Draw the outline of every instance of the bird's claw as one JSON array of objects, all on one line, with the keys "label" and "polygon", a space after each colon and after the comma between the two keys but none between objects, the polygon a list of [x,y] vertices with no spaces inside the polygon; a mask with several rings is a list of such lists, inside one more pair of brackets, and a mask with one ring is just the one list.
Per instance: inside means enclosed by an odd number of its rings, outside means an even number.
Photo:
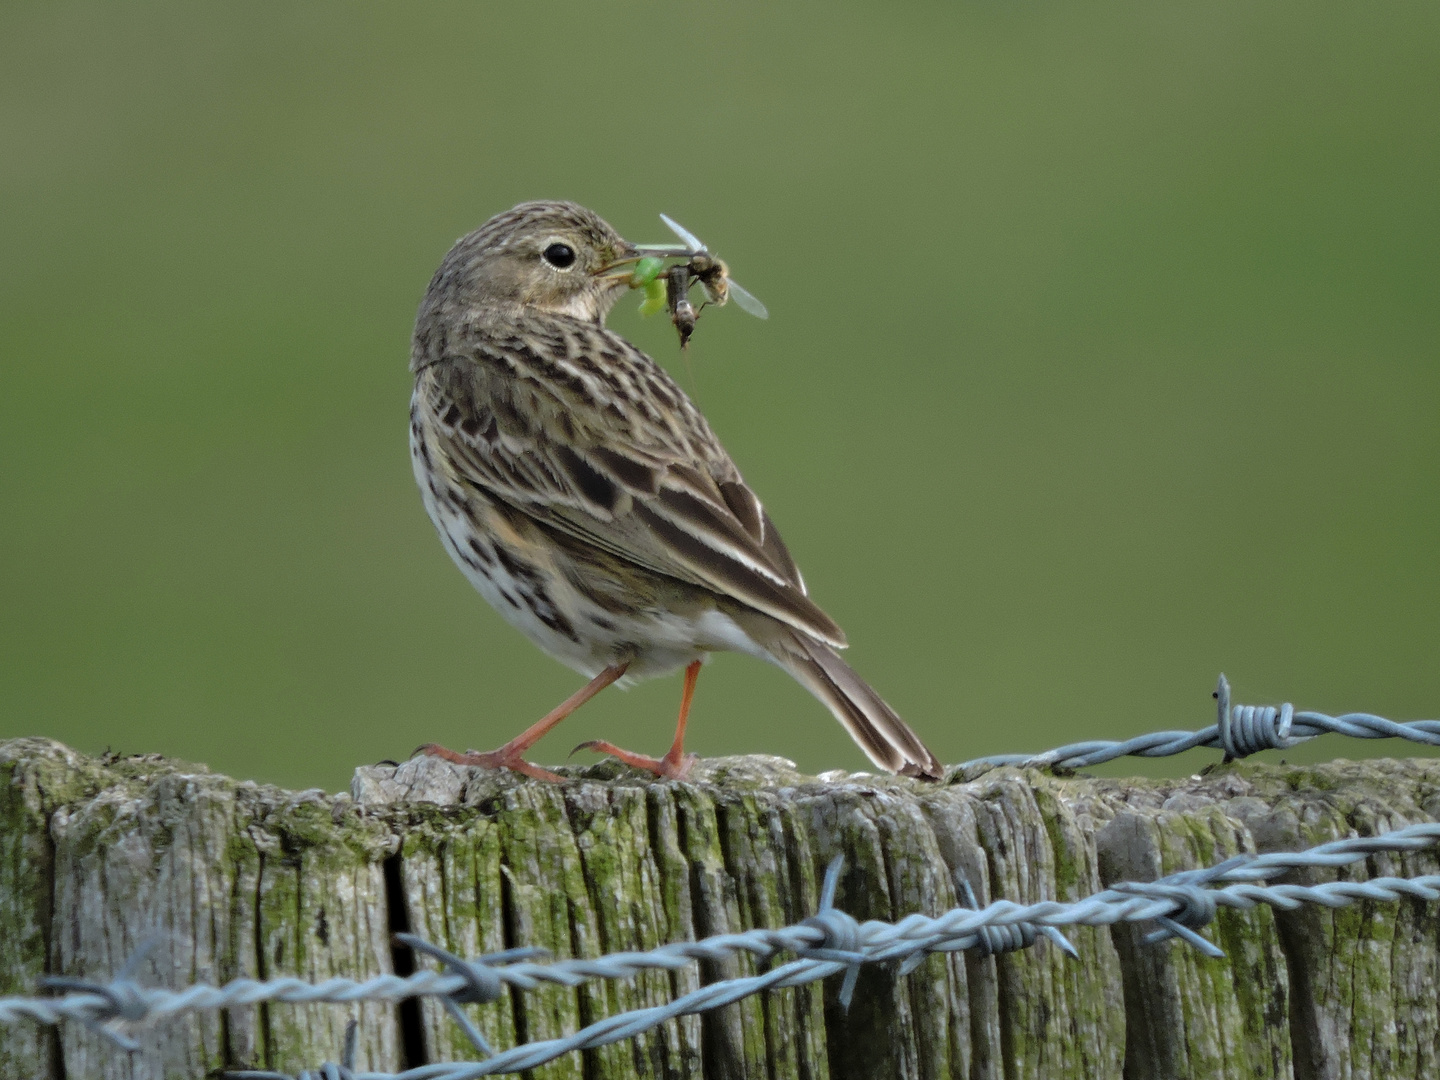
[{"label": "bird's claw", "polygon": [[571,755],[580,750],[590,750],[608,755],[632,767],[649,772],[662,779],[683,780],[698,759],[698,755],[691,753],[678,753],[673,749],[661,759],[626,751],[605,740],[589,740],[578,745],[571,751]]},{"label": "bird's claw", "polygon": [[519,749],[507,745],[491,752],[478,752],[471,749],[463,754],[433,743],[419,746],[411,756],[422,755],[437,757],[456,764],[494,769],[507,769],[538,780],[559,783],[566,781],[564,777],[524,760]]}]

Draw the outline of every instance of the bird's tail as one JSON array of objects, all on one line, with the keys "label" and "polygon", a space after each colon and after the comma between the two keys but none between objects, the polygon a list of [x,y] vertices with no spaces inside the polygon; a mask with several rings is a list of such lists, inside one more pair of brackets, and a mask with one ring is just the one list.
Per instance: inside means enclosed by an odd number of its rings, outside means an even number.
[{"label": "bird's tail", "polygon": [[932,780],[939,780],[944,772],[941,764],[915,733],[882,698],[827,645],[798,631],[792,631],[784,648],[773,650],[783,667],[818,699],[828,707],[874,764],[892,773]]}]

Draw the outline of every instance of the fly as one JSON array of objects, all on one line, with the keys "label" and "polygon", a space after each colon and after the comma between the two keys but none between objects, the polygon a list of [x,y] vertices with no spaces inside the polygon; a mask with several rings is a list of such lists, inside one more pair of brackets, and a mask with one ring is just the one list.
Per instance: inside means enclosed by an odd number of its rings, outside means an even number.
[{"label": "fly", "polygon": [[[642,250],[649,253],[637,262],[628,282],[631,287],[643,290],[645,298],[640,309],[642,316],[666,309],[679,335],[682,350],[687,347],[701,311],[708,305],[723,306],[732,298],[741,309],[758,318],[768,318],[768,311],[762,302],[730,277],[727,264],[712,253],[700,239],[662,212],[660,218],[683,244],[646,245]],[[690,287],[698,282],[706,300],[697,308],[689,298]],[[684,260],[665,268],[664,261],[669,258]]]}]

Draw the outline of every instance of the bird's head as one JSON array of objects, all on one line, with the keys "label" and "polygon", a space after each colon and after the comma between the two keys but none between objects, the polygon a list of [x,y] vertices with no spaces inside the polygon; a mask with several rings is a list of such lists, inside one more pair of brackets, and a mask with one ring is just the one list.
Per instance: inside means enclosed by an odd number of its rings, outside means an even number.
[{"label": "bird's head", "polygon": [[455,243],[435,274],[422,309],[515,304],[601,324],[617,299],[628,289],[631,266],[648,252],[624,240],[607,222],[586,208],[564,201],[525,202],[495,217]]}]

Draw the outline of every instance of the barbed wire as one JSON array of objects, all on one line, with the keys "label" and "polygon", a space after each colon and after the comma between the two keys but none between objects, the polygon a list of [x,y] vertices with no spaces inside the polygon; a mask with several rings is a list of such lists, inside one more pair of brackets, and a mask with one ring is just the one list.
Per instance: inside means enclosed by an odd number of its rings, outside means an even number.
[{"label": "barbed wire", "polygon": [[[140,962],[155,942],[147,940],[108,984],[61,976],[41,981],[61,997],[0,997],[0,1023],[77,1021],[128,1050],[137,1044],[117,1028],[186,1013],[267,1002],[393,1002],[411,997],[439,997],[487,1060],[426,1065],[397,1074],[353,1072],[353,1033],[349,1031],[341,1066],[328,1063],[307,1076],[324,1080],[458,1080],[530,1069],[563,1055],[631,1038],[677,1017],[713,1010],[766,990],[802,985],[845,972],[839,1000],[847,1008],[861,965],[898,961],[901,977],[932,954],[974,950],[985,955],[1028,948],[1042,935],[1078,958],[1059,927],[1151,921],[1157,927],[1143,938],[1153,944],[1175,936],[1215,957],[1224,954],[1199,932],[1224,907],[1246,910],[1262,904],[1289,910],[1308,902],[1337,908],[1359,900],[1440,899],[1440,874],[1315,884],[1262,884],[1269,878],[1304,868],[1337,868],[1379,853],[1416,851],[1440,842],[1440,822],[1425,822],[1371,837],[1353,837],[1294,852],[1240,855],[1208,868],[1178,872],[1150,882],[1123,882],[1076,902],[1043,901],[1026,906],[1002,899],[978,909],[967,881],[956,882],[967,903],[935,917],[913,914],[893,923],[875,920],[861,923],[833,905],[842,863],[838,856],[825,872],[818,913],[791,927],[719,935],[642,952],[622,952],[591,959],[534,963],[538,949],[517,949],[466,960],[411,934],[398,939],[443,964],[444,970],[364,980],[334,979],[312,985],[297,979],[235,980],[221,987],[200,984],[178,991],[143,987],[134,981]],[[787,951],[798,958],[761,974],[715,982],[662,1005],[611,1016],[563,1038],[526,1043],[495,1055],[458,1006],[497,999],[506,985],[523,991],[545,983],[573,986],[586,980],[624,978],[645,970],[672,970],[698,959],[725,959],[743,951],[763,960]],[[226,1074],[236,1079],[271,1080],[284,1074],[248,1071]]]},{"label": "barbed wire", "polygon": [[[317,1070],[303,1070],[294,1080],[358,1080],[354,1068],[357,1043],[358,1021],[351,1019],[346,1026],[343,1039],[343,1048],[340,1063],[326,1062]],[[230,1080],[293,1080],[289,1075],[265,1070],[240,1070],[224,1072],[221,1076]]]},{"label": "barbed wire", "polygon": [[1038,754],[1002,754],[973,759],[954,768],[958,772],[977,765],[1017,765],[1036,768],[1069,769],[1089,767],[1126,756],[1153,757],[1171,756],[1196,748],[1217,748],[1223,750],[1227,760],[1242,758],[1266,749],[1287,749],[1328,732],[1363,739],[1398,738],[1425,745],[1440,746],[1440,720],[1393,721],[1368,713],[1349,713],[1338,716],[1309,711],[1296,711],[1289,702],[1276,706],[1231,705],[1231,687],[1222,672],[1214,696],[1217,702],[1217,723],[1197,731],[1159,731],[1117,741],[1097,740],[1073,743]]}]

